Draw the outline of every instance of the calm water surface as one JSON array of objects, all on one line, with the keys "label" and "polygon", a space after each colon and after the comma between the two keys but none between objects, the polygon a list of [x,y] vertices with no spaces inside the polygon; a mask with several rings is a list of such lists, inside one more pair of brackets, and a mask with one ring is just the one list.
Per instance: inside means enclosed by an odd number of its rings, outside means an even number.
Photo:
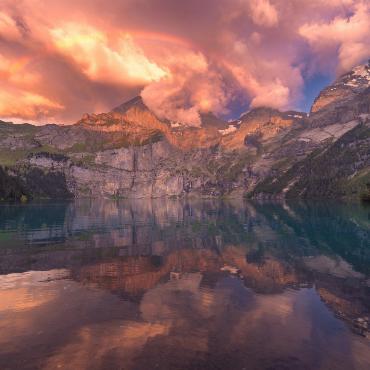
[{"label": "calm water surface", "polygon": [[370,209],[359,204],[305,203],[260,204],[243,202],[154,200],[150,201],[98,201],[85,200],[72,203],[44,203],[21,205],[0,205],[0,369],[271,369],[370,369],[370,333],[366,330],[370,307]]}]

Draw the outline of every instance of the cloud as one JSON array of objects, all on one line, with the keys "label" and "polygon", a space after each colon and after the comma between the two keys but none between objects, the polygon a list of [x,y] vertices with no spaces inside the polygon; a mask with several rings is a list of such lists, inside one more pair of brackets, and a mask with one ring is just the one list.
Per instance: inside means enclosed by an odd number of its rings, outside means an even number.
[{"label": "cloud", "polygon": [[6,58],[0,54],[0,79],[2,82],[0,93],[0,116],[4,117],[29,119],[33,120],[49,118],[64,109],[63,105],[46,97],[32,91],[37,84],[41,81],[42,77],[34,71],[28,69],[29,59],[25,57],[11,60]]},{"label": "cloud", "polygon": [[27,37],[30,31],[27,25],[24,21],[21,15],[17,16],[9,15],[4,12],[0,10],[0,33],[1,37],[10,40],[14,41],[18,41],[23,38]]},{"label": "cloud", "polygon": [[10,112],[16,117],[28,119],[32,116],[41,121],[51,117],[61,123],[76,122],[83,113],[105,111],[140,93],[146,103],[158,116],[196,126],[200,125],[199,112],[214,111],[218,115],[230,114],[230,109],[236,102],[244,107],[267,105],[282,109],[297,108],[302,103],[305,80],[316,73],[332,74],[333,68],[341,72],[366,60],[370,55],[368,32],[370,19],[368,2],[359,0],[212,0],[175,2],[168,0],[127,0],[123,1],[83,0],[23,0],[18,2],[3,0],[0,6],[0,83],[2,87],[1,116]]},{"label": "cloud", "polygon": [[43,96],[15,89],[11,89],[0,91],[0,117],[21,118],[35,120],[53,119],[56,113],[65,108],[65,107],[58,103],[54,102]]},{"label": "cloud", "polygon": [[352,15],[348,17],[338,16],[331,20],[327,21],[306,23],[299,30],[300,35],[306,39],[316,54],[320,55],[325,54],[332,58],[337,54],[339,62],[338,68],[341,73],[362,62],[365,59],[370,56],[370,40],[369,36],[370,22],[370,4],[367,2],[360,2],[354,6]]},{"label": "cloud", "polygon": [[162,118],[166,118],[172,121],[184,123],[191,126],[201,126],[200,113],[212,112],[224,114],[228,100],[228,91],[222,73],[216,68],[211,66],[204,55],[200,53],[191,52],[184,50],[179,50],[166,59],[168,69],[171,71],[171,74],[154,83],[150,84],[144,88],[141,94],[146,105],[155,112],[158,117]]},{"label": "cloud", "polygon": [[166,76],[167,72],[151,61],[147,58],[139,47],[135,45],[132,39],[128,34],[118,37],[115,47],[111,47],[107,35],[103,32],[92,27],[73,23],[68,23],[60,27],[50,30],[51,39],[57,49],[67,57],[72,59],[91,80],[113,83],[120,83],[136,85],[144,84],[152,82]]},{"label": "cloud", "polygon": [[278,13],[275,7],[271,4],[269,0],[253,0],[249,3],[253,22],[257,25],[261,26],[272,27],[278,25]]}]

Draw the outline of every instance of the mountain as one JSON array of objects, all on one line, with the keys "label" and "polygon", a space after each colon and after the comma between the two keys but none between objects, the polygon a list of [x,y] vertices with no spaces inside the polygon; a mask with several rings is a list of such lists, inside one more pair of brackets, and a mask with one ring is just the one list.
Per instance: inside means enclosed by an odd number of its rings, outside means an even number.
[{"label": "mountain", "polygon": [[346,103],[353,101],[360,94],[366,92],[370,85],[370,60],[368,64],[359,66],[339,77],[334,83],[323,90],[315,100],[311,109],[311,114],[321,111],[325,108],[329,107],[333,109]]},{"label": "mountain", "polygon": [[309,198],[316,197],[325,198],[330,197],[357,196],[367,193],[370,186],[370,60],[368,64],[359,66],[338,78],[334,83],[323,90],[315,100],[307,121],[307,128],[299,134],[298,139],[309,146],[316,142],[317,146],[314,150],[306,150],[305,155],[281,173],[271,174],[261,181],[251,193],[252,196],[263,197],[275,196]]},{"label": "mountain", "polygon": [[230,122],[223,121],[210,112],[200,114],[202,127],[193,127],[177,122],[172,122],[158,117],[146,106],[141,97],[137,97],[105,113],[97,114],[84,114],[78,122],[70,126],[48,125],[44,126],[20,125],[0,121],[0,164],[1,168],[0,198],[20,198],[22,194],[28,197],[120,197],[135,198],[139,197],[192,196],[223,196],[265,198],[301,197],[360,197],[370,183],[370,63],[355,68],[337,79],[334,83],[323,90],[316,99],[309,114],[293,111],[283,112],[267,107],[256,108],[244,114],[237,120]]},{"label": "mountain", "polygon": [[230,148],[241,148],[248,144],[252,145],[258,140],[266,140],[271,139],[278,134],[296,125],[304,124],[304,119],[307,117],[305,113],[292,111],[286,112],[280,112],[279,110],[266,107],[260,107],[243,114],[237,121],[231,122],[231,125],[238,129],[232,135],[228,135],[224,140],[224,145]]}]

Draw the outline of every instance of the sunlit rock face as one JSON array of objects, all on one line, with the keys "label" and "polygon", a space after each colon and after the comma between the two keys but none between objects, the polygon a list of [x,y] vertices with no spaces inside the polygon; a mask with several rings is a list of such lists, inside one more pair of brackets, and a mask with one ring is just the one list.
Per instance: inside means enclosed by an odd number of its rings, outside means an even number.
[{"label": "sunlit rock face", "polygon": [[282,112],[276,109],[264,107],[260,108],[256,108],[242,115],[239,120],[231,123],[238,128],[223,139],[223,145],[227,148],[241,148],[247,146],[255,146],[258,141],[271,139],[281,132],[290,128],[294,125],[303,125],[306,114],[301,112],[290,111],[286,112]]},{"label": "sunlit rock face", "polygon": [[172,122],[166,119],[162,119],[156,116],[144,103],[140,96],[122,104],[111,111],[111,112],[99,114],[85,114],[77,124],[87,130],[107,133],[111,132],[124,134],[128,145],[141,145],[156,140],[160,137],[164,137],[175,147],[184,150],[189,150],[195,148],[207,148],[218,144],[222,135],[219,131],[228,127],[227,123],[213,115],[212,113],[201,114],[202,126],[196,128],[180,122]]},{"label": "sunlit rock face", "polygon": [[201,127],[192,127],[180,122],[174,122],[158,118],[144,103],[140,96],[135,98],[113,109],[112,112],[100,114],[85,114],[78,123],[89,130],[108,132],[122,132],[142,139],[141,142],[148,141],[152,135],[159,133],[165,137],[172,145],[183,150],[188,150],[196,148],[207,148],[215,145],[219,145],[226,149],[242,148],[248,144],[245,139],[247,135],[259,135],[264,139],[270,139],[283,130],[288,128],[294,124],[300,122],[305,118],[306,114],[299,112],[281,112],[275,109],[267,108],[257,108],[241,116],[238,121],[226,122],[211,113],[200,113]]}]

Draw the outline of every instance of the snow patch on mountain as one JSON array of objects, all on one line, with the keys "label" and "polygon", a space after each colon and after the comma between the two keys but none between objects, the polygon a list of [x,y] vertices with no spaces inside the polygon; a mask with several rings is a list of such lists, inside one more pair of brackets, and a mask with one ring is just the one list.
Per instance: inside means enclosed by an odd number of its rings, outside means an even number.
[{"label": "snow patch on mountain", "polygon": [[236,131],[238,129],[233,125],[229,125],[228,128],[227,128],[223,130],[218,130],[221,135],[223,135],[223,136],[231,133]]},{"label": "snow patch on mountain", "polygon": [[368,64],[366,65],[361,65],[356,67],[348,74],[344,76],[344,85],[352,87],[363,87],[370,86],[370,65]]}]

